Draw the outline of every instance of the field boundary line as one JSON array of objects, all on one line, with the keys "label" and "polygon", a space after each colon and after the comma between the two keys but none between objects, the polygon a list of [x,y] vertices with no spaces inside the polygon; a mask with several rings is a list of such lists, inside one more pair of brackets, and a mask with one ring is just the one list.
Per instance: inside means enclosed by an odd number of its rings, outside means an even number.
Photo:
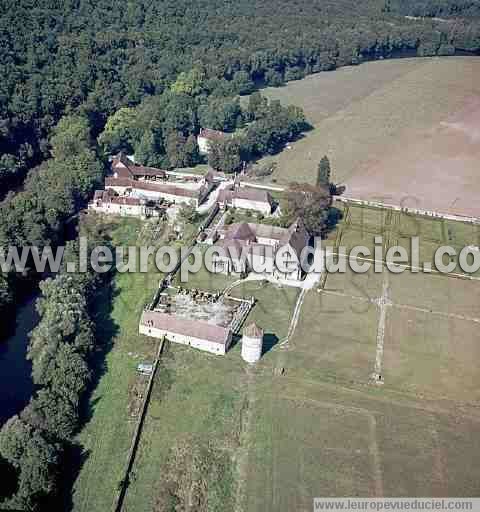
[{"label": "field boundary line", "polygon": [[371,411],[367,409],[363,408],[345,405],[340,403],[317,400],[312,398],[295,396],[287,394],[276,395],[272,392],[268,392],[265,394],[269,394],[281,400],[293,401],[298,403],[302,402],[309,403],[316,406],[321,408],[334,409],[338,409],[342,410],[346,412],[360,414],[369,417],[373,416],[377,413],[378,414],[382,414],[377,411]]},{"label": "field boundary line", "polygon": [[129,484],[129,476],[134,464],[139,444],[140,444],[141,436],[149,404],[154,381],[158,368],[159,362],[165,346],[165,338],[164,336],[159,344],[153,369],[148,382],[145,395],[136,428],[133,436],[131,445],[127,459],[127,462],[124,477],[121,481],[120,488],[115,499],[112,509],[115,512],[121,512],[127,492]]},{"label": "field boundary line", "polygon": [[431,310],[427,308],[422,308],[422,307],[405,304],[397,304],[393,303],[391,307],[394,307],[416,311],[431,314],[441,316],[454,319],[472,322],[476,323],[480,323],[480,318],[475,317],[471,317],[467,315],[463,315],[456,313],[451,313],[434,310]]},{"label": "field boundary line", "polygon": [[[283,379],[285,384],[290,383],[293,387],[299,383],[308,384],[315,390],[325,389],[335,391],[341,390],[345,394],[362,397],[372,402],[420,411],[432,414],[436,414],[454,419],[465,418],[473,422],[480,424],[480,414],[472,414],[458,408],[447,409],[435,405],[434,402],[438,402],[438,398],[423,397],[422,400],[427,399],[428,403],[418,401],[416,397],[410,393],[390,387],[384,388],[388,394],[373,394],[365,390],[371,390],[371,386],[365,383],[360,387],[350,387],[340,383],[333,383],[322,380],[314,380],[302,377],[294,377],[291,373]],[[296,397],[289,395],[274,395],[274,393],[269,391],[263,391],[264,395],[270,394],[275,396],[280,399],[287,399],[301,401],[309,401],[328,404],[329,403],[332,407],[336,405],[340,408],[344,407],[361,412],[384,416],[386,411],[376,409],[356,408],[353,406],[343,406],[343,404],[334,401],[328,402],[323,402],[306,397]],[[478,410],[478,404],[474,402],[454,401],[448,398],[446,400],[462,407],[467,407],[473,411]]]},{"label": "field boundary line", "polygon": [[[480,281],[480,277],[470,276],[470,275],[453,272],[441,272],[432,268],[425,273],[424,268],[420,267],[413,266],[408,264],[394,263],[393,265],[396,267],[402,268],[405,270],[410,270],[416,273],[429,274],[439,275],[454,278],[466,280]],[[354,259],[359,261],[382,264],[384,267],[388,263],[384,260],[377,260],[377,259],[358,256],[353,257],[348,255],[336,252],[330,251],[326,254],[329,256],[333,256],[342,257],[348,259]]]},{"label": "field boundary line", "polygon": [[[390,306],[393,308],[406,309],[439,316],[460,320],[478,323],[480,323],[480,317],[473,317],[466,315],[429,309],[418,306],[394,302],[390,300]],[[363,296],[354,295],[334,290],[320,289],[319,292],[323,294],[347,298],[371,304],[375,304],[377,299],[367,298]]]},{"label": "field boundary line", "polygon": [[387,306],[391,306],[391,302],[389,298],[389,282],[388,273],[385,273],[383,278],[382,293],[381,297],[378,299],[377,304],[379,307],[379,317],[377,326],[376,345],[376,351],[374,371],[372,378],[377,382],[384,382],[381,375],[383,364],[383,358],[387,310]]},{"label": "field boundary line", "polygon": [[441,440],[437,429],[433,427],[432,432],[432,439],[434,444],[433,457],[433,474],[438,478],[438,484],[440,487],[437,491],[437,495],[446,495],[448,492],[448,479],[446,473],[446,463],[443,449],[441,444]]},{"label": "field boundary line", "polygon": [[370,440],[370,444],[369,449],[372,460],[373,468],[373,477],[374,483],[375,497],[384,497],[383,474],[381,464],[381,457],[380,452],[378,448],[377,435],[377,424],[376,419],[374,414],[369,415]]},{"label": "field boundary line", "polygon": [[247,478],[249,463],[249,453],[251,434],[252,421],[256,400],[255,377],[254,368],[247,366],[246,371],[247,375],[246,392],[246,398],[247,408],[245,416],[241,422],[240,445],[238,449],[237,462],[237,469],[238,483],[237,481],[235,512],[244,512],[245,490],[247,482]]},{"label": "field boundary line", "polygon": [[335,199],[344,203],[350,203],[362,206],[366,206],[379,209],[387,209],[407,213],[411,213],[425,217],[437,219],[441,219],[464,222],[474,224],[480,224],[480,219],[476,217],[472,217],[455,214],[449,214],[431,210],[427,210],[416,208],[403,207],[396,205],[375,201],[364,200],[355,198],[336,196]]},{"label": "field boundary line", "polygon": [[299,320],[300,314],[307,291],[310,291],[306,288],[302,288],[300,293],[297,299],[295,306],[289,326],[286,337],[282,341],[278,343],[278,346],[290,345],[290,339],[293,335]]}]

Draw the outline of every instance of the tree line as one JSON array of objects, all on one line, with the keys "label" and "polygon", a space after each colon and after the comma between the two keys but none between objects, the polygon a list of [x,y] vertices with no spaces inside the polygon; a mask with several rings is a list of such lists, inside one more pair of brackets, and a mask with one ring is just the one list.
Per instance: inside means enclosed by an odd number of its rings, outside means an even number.
[{"label": "tree line", "polygon": [[[56,510],[64,508],[59,503],[62,490],[62,480],[65,476],[66,457],[74,443],[73,437],[81,425],[80,408],[82,398],[90,382],[92,375],[93,354],[96,349],[96,330],[93,318],[93,305],[98,287],[108,284],[109,275],[91,272],[72,274],[62,270],[54,279],[48,278],[40,284],[42,295],[36,305],[41,320],[31,334],[27,357],[32,361],[32,376],[36,390],[27,407],[19,414],[9,419],[0,431],[0,477],[2,481],[0,492],[0,505],[19,510]],[[78,249],[76,241],[67,244],[65,262],[78,260]],[[105,240],[96,240],[105,245]]]},{"label": "tree line", "polygon": [[[77,115],[63,117],[52,132],[50,142],[52,158],[30,172],[21,191],[15,194],[11,192],[0,205],[0,248],[7,250],[10,245],[19,248],[30,246],[42,247],[62,245],[65,239],[65,231],[67,220],[83,206],[94,188],[101,183],[105,167],[103,162],[98,158],[88,119]],[[33,271],[22,274],[14,272],[0,273],[0,314],[4,319],[12,316],[8,314],[19,300],[23,288],[31,289],[32,281],[39,278]],[[9,322],[2,322],[2,328]],[[27,262],[27,267],[32,266],[31,262]]]},{"label": "tree line", "polygon": [[480,0],[386,0],[386,9],[390,12],[397,12],[401,14],[422,17],[455,17],[459,16],[476,17],[480,16]]},{"label": "tree line", "polygon": [[[0,7],[0,30],[3,36],[0,51],[0,195],[20,184],[27,170],[49,155],[49,139],[51,131],[63,115],[77,113],[88,116],[95,135],[102,130],[108,117],[121,108],[139,105],[144,98],[157,96],[169,90],[178,95],[196,96],[199,82],[209,96],[220,98],[249,93],[258,84],[277,85],[317,72],[348,64],[356,64],[367,58],[383,58],[405,50],[416,52],[420,55],[450,54],[457,49],[478,51],[480,47],[478,9],[478,0],[367,0],[359,3],[348,0],[240,0],[236,2],[195,2],[191,0],[163,0],[159,2],[112,0],[61,2],[41,0],[33,6],[25,0],[6,0]],[[432,20],[416,21],[404,18],[408,15],[457,15],[456,23],[438,23]],[[155,133],[145,134],[142,145],[148,151],[155,138]],[[173,147],[178,143],[173,135],[169,145]]]},{"label": "tree line", "polygon": [[[64,508],[59,502],[65,489],[65,461],[74,445],[73,437],[79,429],[81,422],[81,400],[92,378],[93,355],[97,349],[94,302],[99,288],[108,285],[110,276],[92,272],[74,274],[64,272],[68,261],[78,262],[78,239],[66,244],[62,270],[54,278],[50,277],[40,283],[41,295],[36,304],[40,320],[31,334],[27,356],[32,362],[32,377],[36,390],[27,407],[18,415],[7,421],[0,431],[0,504],[9,508],[25,510],[54,510]],[[62,118],[52,131],[49,143],[50,158],[28,174],[21,192],[8,194],[0,207],[0,247],[36,246],[41,249],[65,244],[67,221],[84,206],[95,187],[101,184],[105,168],[104,162],[99,158],[89,119],[84,116],[73,114]],[[22,287],[31,288],[31,283],[42,277],[32,272],[25,275],[14,273],[0,273],[0,315],[5,319],[19,301]],[[87,233],[91,251],[95,246],[108,244],[102,232],[94,228]]]},{"label": "tree line", "polygon": [[[224,138],[211,141],[208,162],[214,169],[229,172],[240,170],[242,164],[265,154],[275,154],[283,148],[286,142],[293,140],[309,127],[301,108],[293,106],[283,107],[278,100],[269,101],[258,92],[252,93],[245,108],[241,107],[238,97],[217,98],[208,95],[201,82],[195,87],[182,87],[181,91],[174,92],[177,81],[169,91],[157,96],[147,98],[137,107],[123,107],[108,118],[104,129],[97,139],[105,155],[122,151],[135,154],[136,160],[145,165],[167,168],[192,166],[202,161],[195,138],[202,126],[231,133]],[[183,83],[188,79],[184,76],[179,79]],[[196,75],[195,68],[188,75]]]}]

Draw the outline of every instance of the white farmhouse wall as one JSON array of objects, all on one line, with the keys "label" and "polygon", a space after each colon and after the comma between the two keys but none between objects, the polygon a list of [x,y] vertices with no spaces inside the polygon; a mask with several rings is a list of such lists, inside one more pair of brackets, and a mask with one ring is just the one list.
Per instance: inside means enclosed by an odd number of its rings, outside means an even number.
[{"label": "white farmhouse wall", "polygon": [[265,250],[264,254],[259,254],[256,252],[250,252],[249,257],[250,268],[255,272],[269,273],[273,272],[274,268],[274,257],[273,252],[271,258]]},{"label": "white farmhouse wall", "polygon": [[247,271],[247,262],[239,260],[233,260],[229,257],[213,256],[212,259],[212,265],[215,272],[224,274],[228,275],[233,274],[240,274]]},{"label": "white farmhouse wall", "polygon": [[233,198],[232,205],[236,208],[258,211],[265,215],[269,215],[271,212],[271,207],[269,203],[262,202],[249,200],[245,199]]},{"label": "white farmhouse wall", "polygon": [[230,345],[231,341],[231,332],[226,345],[190,336],[180,334],[161,329],[140,324],[139,329],[140,334],[152,337],[159,338],[165,337],[172,342],[181,344],[192,347],[217,355],[225,355],[226,351]]},{"label": "white farmhouse wall", "polygon": [[204,137],[198,136],[197,138],[197,142],[199,150],[199,153],[204,155],[208,154],[210,149],[209,145],[209,141],[208,139]]},{"label": "white farmhouse wall", "polygon": [[122,205],[111,203],[105,203],[100,206],[96,206],[95,204],[91,204],[88,208],[95,211],[106,214],[118,215],[123,216],[145,216],[145,207],[142,205]]},{"label": "white farmhouse wall", "polygon": [[285,272],[275,264],[274,271],[274,276],[279,279],[292,280],[296,281],[301,280],[303,273],[301,263],[298,258],[294,249],[290,244],[285,244],[287,245],[282,245],[279,249],[279,261],[283,263],[286,270],[291,268],[290,272]]},{"label": "white farmhouse wall", "polygon": [[158,191],[148,190],[140,188],[124,187],[118,186],[106,185],[105,188],[114,190],[118,195],[124,195],[127,189],[128,188],[132,190],[133,194],[139,197],[142,197],[146,199],[155,201],[160,199],[164,199],[171,202],[176,203],[185,203],[189,204],[192,203],[196,208],[198,205],[198,199],[193,197],[183,196],[179,196]]}]

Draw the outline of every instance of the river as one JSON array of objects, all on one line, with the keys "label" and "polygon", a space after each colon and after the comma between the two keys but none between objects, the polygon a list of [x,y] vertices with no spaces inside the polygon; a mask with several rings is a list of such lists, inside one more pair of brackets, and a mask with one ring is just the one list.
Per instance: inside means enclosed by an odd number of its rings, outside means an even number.
[{"label": "river", "polygon": [[35,309],[35,303],[36,297],[32,297],[17,310],[15,330],[11,336],[5,340],[0,342],[0,426],[12,416],[20,412],[27,404],[33,392],[33,384],[31,378],[31,363],[27,360],[26,356],[29,339],[28,334],[35,326],[38,321],[38,315]]}]

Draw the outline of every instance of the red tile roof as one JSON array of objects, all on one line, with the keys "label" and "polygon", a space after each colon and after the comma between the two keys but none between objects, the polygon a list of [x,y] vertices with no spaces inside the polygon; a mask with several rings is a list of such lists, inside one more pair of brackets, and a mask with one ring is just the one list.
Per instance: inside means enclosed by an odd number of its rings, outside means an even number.
[{"label": "red tile roof", "polygon": [[178,334],[206,340],[223,345],[227,344],[230,333],[230,329],[200,321],[182,318],[162,312],[154,311],[144,311],[142,315],[140,323],[142,326],[149,327]]},{"label": "red tile roof", "polygon": [[257,326],[255,322],[253,322],[250,324],[244,329],[243,334],[248,337],[252,337],[259,338],[263,337],[264,333],[263,329]]},{"label": "red tile roof", "polygon": [[244,222],[240,223],[236,223],[232,224],[226,234],[225,238],[231,240],[254,241],[256,238],[255,233],[247,223]]},{"label": "red tile roof", "polygon": [[226,239],[233,240],[248,241],[249,243],[256,242],[260,238],[275,240],[282,246],[289,244],[295,251],[298,257],[300,257],[302,250],[308,245],[310,237],[301,219],[297,219],[288,229],[265,224],[245,223],[235,223],[229,226],[225,226],[221,231]]},{"label": "red tile roof", "polygon": [[[216,247],[220,247],[228,251],[230,249],[234,249],[239,257],[241,256],[243,247],[248,246],[248,243],[242,240],[228,239],[223,239],[218,241],[215,245]],[[229,256],[233,256],[233,254],[226,254]]]},{"label": "red tile roof", "polygon": [[131,160],[122,152],[121,152],[112,159],[112,169],[116,172],[122,177],[149,176],[159,176],[166,177],[166,171],[152,167],[148,167],[136,164]]},{"label": "red tile roof", "polygon": [[134,180],[126,178],[119,178],[107,177],[105,180],[105,186],[116,187],[124,187],[141,190],[146,190],[178,196],[195,198],[199,198],[199,191],[178,187],[174,185],[163,183],[159,183],[144,181]]},{"label": "red tile roof", "polygon": [[224,139],[229,136],[224,132],[207,128],[202,128],[200,131],[199,136],[210,140],[220,140]]}]

